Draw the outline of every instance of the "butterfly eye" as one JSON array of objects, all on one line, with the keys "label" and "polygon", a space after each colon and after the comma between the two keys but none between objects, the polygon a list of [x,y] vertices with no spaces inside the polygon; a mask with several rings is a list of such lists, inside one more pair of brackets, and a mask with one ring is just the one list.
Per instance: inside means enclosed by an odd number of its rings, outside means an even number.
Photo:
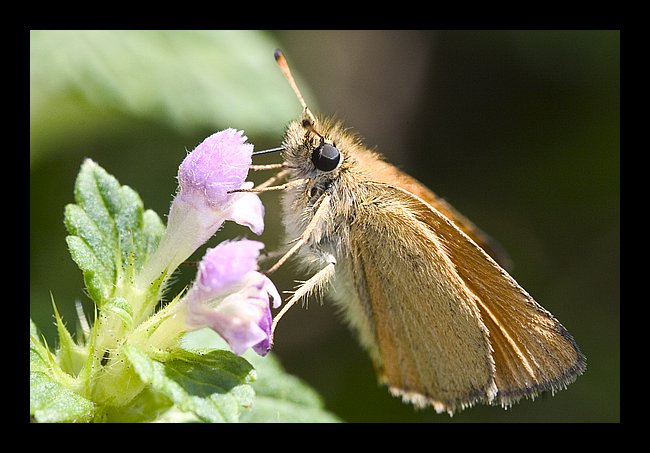
[{"label": "butterfly eye", "polygon": [[338,166],[340,159],[340,152],[335,146],[328,144],[322,144],[313,151],[311,159],[316,168],[322,171],[326,171],[326,172],[334,170]]}]

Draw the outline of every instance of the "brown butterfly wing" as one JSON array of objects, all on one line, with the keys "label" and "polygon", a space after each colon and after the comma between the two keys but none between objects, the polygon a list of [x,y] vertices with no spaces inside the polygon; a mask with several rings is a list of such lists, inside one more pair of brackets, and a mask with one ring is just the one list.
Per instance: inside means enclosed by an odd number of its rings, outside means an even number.
[{"label": "brown butterfly wing", "polygon": [[382,160],[378,154],[370,151],[357,149],[354,156],[363,168],[373,168],[372,174],[368,175],[374,181],[385,183],[405,190],[410,193],[415,195],[423,200],[451,221],[475,242],[504,268],[510,270],[512,266],[512,261],[503,247],[447,202],[432,191],[415,178],[403,172],[396,167]]},{"label": "brown butterfly wing", "polygon": [[[525,396],[531,397],[545,390],[557,391],[564,388],[585,370],[585,359],[572,337],[553,315],[536,303],[528,293],[472,240],[452,222],[425,201],[400,188],[378,183],[368,183],[368,188],[375,187],[378,197],[392,200],[393,204],[403,206],[405,212],[410,212],[419,227],[412,231],[412,236],[403,238],[401,246],[411,250],[429,246],[434,252],[434,259],[449,264],[449,274],[432,276],[429,286],[416,289],[417,299],[429,300],[428,304],[415,304],[410,295],[401,310],[409,310],[427,319],[439,315],[435,299],[430,297],[442,283],[434,278],[450,278],[464,298],[461,302],[443,291],[442,297],[449,297],[451,301],[476,308],[462,311],[478,313],[479,325],[484,325],[489,333],[490,355],[495,364],[494,379],[498,392],[496,400],[505,407]],[[432,340],[419,330],[427,327],[421,322],[417,330],[405,325],[391,327],[395,335],[402,335],[425,342]],[[387,293],[381,288],[391,286],[397,278],[382,274],[381,269],[375,278],[391,281],[371,291],[371,298],[386,299],[390,293],[394,298],[394,292]],[[453,334],[444,339],[446,346],[464,336],[453,327]],[[456,321],[467,322],[459,312],[455,318],[442,320],[454,326]],[[365,245],[367,253],[381,247],[380,243]],[[440,365],[434,359],[427,363],[434,368]],[[429,271],[414,268],[410,271],[422,274]],[[417,353],[419,360],[428,360],[426,355]],[[414,236],[420,243],[411,244]],[[378,336],[380,345],[387,342]],[[468,363],[464,367],[471,370],[473,365]],[[399,288],[408,293],[409,288]],[[391,301],[381,301],[391,306]],[[398,333],[405,328],[408,333]],[[463,343],[462,348],[472,346]],[[378,210],[373,215],[382,215]],[[378,304],[372,300],[373,308]],[[365,219],[371,224],[373,219]]]},{"label": "brown butterfly wing", "polygon": [[470,237],[502,267],[508,270],[512,269],[512,262],[510,257],[502,246],[452,206],[445,200],[441,198],[413,177],[395,169],[399,174],[396,179],[387,182],[410,193],[414,194],[423,200],[454,223],[457,227]]},{"label": "brown butterfly wing", "polygon": [[442,241],[413,215],[411,206],[384,189],[371,185],[363,204],[357,207],[354,221],[350,228],[351,257],[353,278],[360,305],[372,320],[372,340],[364,341],[365,332],[361,331],[361,342],[367,346],[374,360],[380,379],[389,386],[392,392],[419,406],[431,405],[439,412],[453,412],[481,401],[490,402],[495,396],[494,367],[487,330],[481,319],[475,297],[454,270],[454,265],[448,258]]}]

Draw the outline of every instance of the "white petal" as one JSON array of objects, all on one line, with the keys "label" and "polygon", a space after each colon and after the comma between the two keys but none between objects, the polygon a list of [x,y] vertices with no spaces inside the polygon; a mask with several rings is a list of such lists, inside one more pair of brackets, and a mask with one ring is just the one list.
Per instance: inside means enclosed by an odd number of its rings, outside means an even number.
[{"label": "white petal", "polygon": [[259,197],[256,193],[252,193],[240,192],[232,195],[237,198],[231,204],[228,211],[228,219],[233,221],[241,225],[249,227],[254,234],[261,235],[264,230],[264,207]]}]

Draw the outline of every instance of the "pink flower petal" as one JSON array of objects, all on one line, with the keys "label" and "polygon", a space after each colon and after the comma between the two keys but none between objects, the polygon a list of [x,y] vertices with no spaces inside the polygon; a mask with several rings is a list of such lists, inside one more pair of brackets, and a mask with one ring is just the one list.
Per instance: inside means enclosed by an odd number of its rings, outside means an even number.
[{"label": "pink flower petal", "polygon": [[232,204],[228,214],[228,219],[241,225],[249,227],[251,231],[257,235],[261,235],[264,230],[264,207],[258,195],[254,193],[243,193],[232,194],[237,197]]},{"label": "pink flower petal", "polygon": [[213,248],[208,249],[199,265],[198,284],[202,298],[210,299],[222,295],[244,280],[248,274],[258,269],[257,259],[260,251],[265,246],[261,242],[249,240],[239,240],[237,241],[225,241]]},{"label": "pink flower petal", "polygon": [[[227,341],[234,353],[240,355],[249,348],[263,342],[268,341],[270,331],[268,332],[259,325],[259,320],[265,318],[264,309],[258,305],[242,299],[239,294],[234,294],[222,302],[218,309],[206,311],[204,320],[206,325],[218,333]],[[268,309],[268,302],[266,306]]]},{"label": "pink flower petal", "polygon": [[210,205],[217,206],[225,204],[229,196],[228,191],[240,188],[245,181],[252,158],[253,145],[246,142],[247,137],[241,132],[231,128],[215,133],[208,137],[187,156],[179,167],[178,179],[181,190],[200,190],[205,196]]},{"label": "pink flower petal", "polygon": [[269,298],[273,299],[273,306],[277,307],[280,303],[279,293],[269,278],[257,271],[257,259],[260,251],[264,246],[261,242],[248,240],[225,242],[207,251],[199,266],[199,274],[192,288],[188,291],[186,321],[188,326],[193,329],[208,326],[221,335],[229,344],[234,353],[240,354],[250,347],[260,355],[266,355],[271,348],[271,338],[272,318]]}]

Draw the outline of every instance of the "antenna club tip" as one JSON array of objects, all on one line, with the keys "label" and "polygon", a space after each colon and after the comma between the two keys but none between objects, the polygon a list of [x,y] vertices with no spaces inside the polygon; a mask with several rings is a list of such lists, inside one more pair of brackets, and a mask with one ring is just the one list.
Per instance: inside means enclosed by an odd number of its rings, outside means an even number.
[{"label": "antenna club tip", "polygon": [[282,59],[284,59],[284,55],[282,51],[279,49],[275,49],[274,52],[274,57],[276,61],[277,62],[278,62]]}]

